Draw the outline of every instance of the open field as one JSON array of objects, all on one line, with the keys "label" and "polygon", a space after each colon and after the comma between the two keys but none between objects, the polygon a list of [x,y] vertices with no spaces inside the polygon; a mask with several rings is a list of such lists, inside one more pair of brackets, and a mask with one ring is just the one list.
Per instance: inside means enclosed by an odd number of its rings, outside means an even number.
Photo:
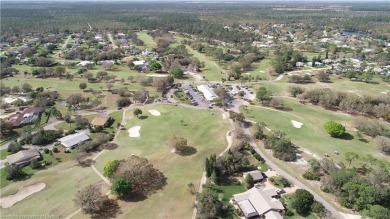
[{"label": "open field", "polygon": [[[359,154],[371,154],[378,158],[383,158],[374,147],[370,137],[366,137],[367,142],[361,141],[355,137],[356,133],[352,127],[352,123],[353,117],[339,113],[324,110],[318,107],[307,105],[303,105],[295,101],[285,99],[284,102],[286,107],[292,109],[288,111],[281,111],[270,108],[266,108],[258,106],[249,106],[247,111],[243,108],[240,109],[248,119],[258,122],[264,122],[270,129],[282,131],[302,150],[306,149],[320,157],[323,157],[326,152],[330,157],[336,161],[345,163],[344,154],[350,151],[359,151]],[[332,138],[324,130],[323,126],[328,120],[333,120],[345,125],[347,129],[347,135],[344,139]],[[291,121],[292,121],[293,120],[303,123],[301,128],[294,128]],[[337,151],[341,154],[336,156],[333,151]]]},{"label": "open field", "polygon": [[156,44],[151,36],[148,35],[147,32],[141,32],[137,33],[139,39],[143,41],[144,43],[144,47],[149,50],[151,50],[151,49],[156,47]]},{"label": "open field", "polygon": [[208,80],[211,81],[220,81],[222,77],[223,78],[226,78],[226,75],[221,73],[222,70],[218,67],[218,63],[214,61],[209,58],[204,54],[192,49],[191,47],[187,46],[186,47],[189,52],[189,54],[193,55],[193,57],[197,58],[200,62],[204,62],[205,63],[205,67],[203,71],[199,73],[203,76]]},{"label": "open field", "polygon": [[360,95],[364,95],[381,96],[390,95],[390,83],[385,82],[378,76],[374,76],[372,82],[373,83],[368,83],[356,81],[352,81],[346,78],[339,79],[335,77],[330,78],[334,82],[332,83],[327,84],[332,88],[339,91],[350,92],[356,93]]},{"label": "open field", "polygon": [[[123,213],[119,216],[122,218],[154,218],[158,217],[179,218],[189,218],[191,215],[194,198],[187,190],[187,184],[192,182],[198,189],[202,172],[202,168],[205,158],[214,153],[218,154],[224,150],[226,146],[225,134],[229,128],[228,121],[221,118],[219,111],[210,111],[215,113],[213,115],[207,110],[201,110],[185,108],[175,106],[166,105],[162,106],[146,107],[142,108],[143,113],[140,119],[134,118],[132,110],[127,110],[125,120],[121,123],[125,125],[126,130],[121,130],[116,141],[119,145],[117,149],[103,153],[96,161],[96,166],[101,172],[107,160],[124,159],[134,154],[138,156],[145,157],[157,168],[162,171],[167,178],[167,184],[163,189],[152,195],[142,202],[131,202],[133,203],[120,202]],[[170,146],[167,145],[167,140],[174,134],[188,139],[188,145],[196,148],[197,152],[189,156],[182,156],[172,153]],[[140,126],[140,138],[129,138],[128,129],[136,126]],[[162,116],[153,116],[147,110],[158,110]],[[181,125],[181,120],[183,120],[183,125]]]},{"label": "open field", "polygon": [[[10,208],[6,209],[2,209],[2,215],[30,215],[34,212],[34,215],[49,215],[58,216],[59,218],[63,218],[78,209],[74,205],[73,199],[78,190],[88,185],[96,182],[101,179],[95,174],[91,168],[83,168],[75,165],[75,161],[67,161],[48,169],[37,172],[33,177],[27,180],[15,182],[3,188],[2,189],[2,196],[4,196],[16,193],[20,187],[42,182],[46,184],[46,188],[38,193],[34,194],[19,202]],[[40,203],[38,204],[31,204],[33,203]],[[78,216],[82,216],[80,213]]]}]

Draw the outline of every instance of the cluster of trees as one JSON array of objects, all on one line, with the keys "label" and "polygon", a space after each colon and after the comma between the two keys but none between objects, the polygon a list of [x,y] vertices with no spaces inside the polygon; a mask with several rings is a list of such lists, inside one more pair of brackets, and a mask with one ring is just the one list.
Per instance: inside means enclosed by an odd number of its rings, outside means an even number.
[{"label": "cluster of trees", "polygon": [[291,83],[300,83],[298,84],[311,83],[312,81],[312,79],[310,75],[305,74],[303,75],[292,75],[288,77],[288,82]]},{"label": "cluster of trees", "polygon": [[272,92],[264,87],[260,87],[256,93],[256,98],[264,105],[279,109],[284,108],[284,103],[282,98],[280,97],[272,96]]},{"label": "cluster of trees", "polygon": [[167,178],[165,177],[163,173],[153,167],[153,165],[149,163],[147,159],[133,155],[125,160],[116,160],[107,162],[104,168],[104,175],[114,181],[114,182],[111,188],[112,191],[120,196],[125,196],[131,194],[146,196],[154,193],[165,186]]},{"label": "cluster of trees", "polygon": [[273,153],[272,152],[273,156],[281,160],[286,161],[293,161],[296,159],[297,147],[291,141],[291,140],[285,138],[285,133],[276,132],[269,136],[267,136],[264,140],[266,150],[267,149],[271,149]]},{"label": "cluster of trees", "polygon": [[215,153],[208,158],[206,158],[205,165],[206,177],[210,178],[213,182],[218,183],[221,178],[227,175],[241,171],[244,168],[248,166],[249,162],[247,158],[239,151],[241,149],[238,147],[234,147],[233,149],[229,149],[223,156],[216,157]]},{"label": "cluster of trees", "polygon": [[301,189],[297,189],[292,198],[291,206],[299,215],[306,216],[311,212],[315,213],[322,218],[327,218],[328,214],[328,212],[324,206],[321,203],[314,200],[314,196],[309,192],[307,190]]},{"label": "cluster of trees", "polygon": [[390,121],[390,97],[385,96],[375,97],[364,95],[366,96],[358,96],[354,94],[350,94],[345,92],[339,92],[328,89],[316,88],[308,90],[301,87],[289,86],[289,91],[291,95],[300,99],[307,100],[311,102],[312,104],[319,105],[327,109],[344,111],[348,113],[356,114],[360,114],[370,116],[374,116],[380,118]]},{"label": "cluster of trees", "polygon": [[31,135],[25,137],[22,141],[22,142],[29,143],[35,145],[45,145],[49,144],[53,142],[57,139],[61,137],[62,137],[63,133],[62,130],[45,130],[42,128],[41,127],[38,131]]},{"label": "cluster of trees", "polygon": [[187,139],[174,135],[172,136],[171,136],[168,142],[171,147],[174,148],[175,152],[176,153],[180,155],[186,155],[191,154],[194,152],[194,148],[190,146],[187,145]]},{"label": "cluster of trees", "polygon": [[273,59],[271,64],[276,73],[280,74],[286,71],[292,70],[295,66],[297,61],[298,62],[306,62],[308,58],[303,56],[302,52],[295,50],[292,49],[294,48],[288,48],[284,46],[277,48],[274,53],[277,56]]}]

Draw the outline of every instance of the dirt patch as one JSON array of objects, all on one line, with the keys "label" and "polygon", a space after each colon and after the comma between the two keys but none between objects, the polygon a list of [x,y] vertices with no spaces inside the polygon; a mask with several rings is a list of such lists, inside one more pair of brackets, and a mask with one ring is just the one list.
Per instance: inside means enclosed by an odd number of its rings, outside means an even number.
[{"label": "dirt patch", "polygon": [[227,115],[224,113],[222,113],[222,119],[225,119],[223,120],[227,119]]},{"label": "dirt patch", "polygon": [[128,130],[129,136],[129,137],[134,138],[140,137],[140,133],[139,132],[141,127],[139,126],[135,126],[133,127]]},{"label": "dirt patch", "polygon": [[46,187],[46,184],[44,183],[35,183],[37,184],[33,184],[23,187],[19,188],[18,192],[16,194],[3,197],[0,198],[0,206],[3,208],[7,208],[11,207],[16,203],[24,199],[29,196],[42,190]]}]

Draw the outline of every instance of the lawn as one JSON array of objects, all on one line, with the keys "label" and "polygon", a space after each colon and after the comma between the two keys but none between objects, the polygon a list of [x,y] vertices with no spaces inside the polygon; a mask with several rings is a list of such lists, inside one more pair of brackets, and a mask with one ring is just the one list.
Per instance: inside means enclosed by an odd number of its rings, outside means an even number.
[{"label": "lawn", "polygon": [[[76,127],[74,122],[69,123],[63,122],[60,123],[56,125],[55,126],[56,129],[68,130],[73,129]],[[81,117],[87,118],[90,123],[95,117],[99,115],[100,114],[92,114],[94,115],[89,115],[83,116]]]},{"label": "lawn", "polygon": [[283,195],[282,198],[283,199],[285,200],[285,203],[287,203],[287,209],[288,209],[295,214],[291,216],[284,216],[284,219],[317,219],[316,215],[314,213],[310,213],[310,214],[306,216],[302,216],[296,213],[294,209],[291,206],[292,201],[294,197],[294,194],[285,194],[287,195]]},{"label": "lawn", "polygon": [[151,49],[156,47],[156,44],[151,36],[147,34],[148,33],[143,31],[138,33],[137,34],[139,39],[143,41],[144,43],[144,47],[149,50],[151,50]]},{"label": "lawn", "polygon": [[247,190],[243,184],[236,184],[218,185],[214,184],[212,187],[212,189],[216,191],[218,194],[222,196],[223,194],[222,202],[225,204],[229,204],[229,202],[233,195],[244,192]]},{"label": "lawn", "polygon": [[[292,100],[284,99],[285,106],[290,110],[288,111],[282,111],[256,106],[248,106],[248,110],[241,108],[241,110],[248,119],[258,122],[264,122],[270,129],[282,131],[302,150],[306,149],[320,157],[323,157],[326,152],[330,157],[336,161],[345,163],[344,154],[350,151],[359,151],[359,154],[371,154],[375,157],[383,159],[373,145],[371,138],[366,137],[367,142],[359,140],[355,137],[356,133],[352,127],[352,123],[353,117],[343,114],[325,110],[319,107],[308,105],[304,105]],[[330,137],[324,130],[323,125],[330,120],[334,120],[346,126],[348,135],[342,139]],[[295,128],[292,124],[291,119],[303,123],[302,128]],[[338,151],[340,155],[335,155],[333,151]]]},{"label": "lawn", "polygon": [[[122,123],[126,129],[121,131],[115,141],[120,145],[117,149],[103,153],[96,161],[96,166],[101,172],[107,161],[117,159],[125,159],[133,154],[138,156],[145,157],[157,168],[162,171],[167,178],[167,185],[161,190],[142,201],[129,203],[124,202],[120,202],[122,213],[119,218],[155,218],[159,217],[178,218],[187,218],[191,217],[192,211],[192,207],[195,197],[187,191],[187,184],[191,182],[198,188],[202,174],[202,170],[205,158],[214,153],[218,154],[223,151],[226,146],[225,134],[229,129],[230,126],[227,120],[222,120],[219,111],[212,111],[213,115],[207,110],[201,110],[168,105],[141,108],[143,112],[141,119],[134,118],[132,109],[125,112],[125,119]],[[190,156],[180,156],[171,152],[171,148],[167,144],[167,140],[174,134],[184,137],[188,140],[188,145],[196,148],[197,152]],[[141,126],[139,138],[130,138],[127,129],[135,126]],[[153,116],[147,111],[152,109],[157,110],[161,113],[161,116]],[[181,126],[181,120],[184,120]]]},{"label": "lawn", "polygon": [[2,160],[6,159],[7,156],[11,154],[11,153],[6,150],[8,149],[2,149],[4,150],[0,150],[0,160]]},{"label": "lawn", "polygon": [[[36,172],[30,179],[15,182],[1,189],[2,196],[13,194],[21,187],[40,182],[46,183],[45,189],[39,192],[34,194],[19,202],[10,208],[6,209],[2,209],[2,215],[31,215],[32,213],[35,215],[48,215],[55,216],[59,218],[63,218],[78,209],[74,205],[73,199],[77,191],[90,184],[100,181],[100,178],[93,172],[92,168],[88,167],[84,168],[77,166],[74,161],[68,161],[47,169]],[[77,218],[84,216],[78,213]],[[1,171],[3,175],[3,168]]]},{"label": "lawn", "polygon": [[222,77],[223,78],[226,78],[226,75],[221,73],[222,70],[221,70],[219,66],[216,62],[212,60],[204,54],[192,49],[190,46],[186,46],[187,50],[188,50],[189,54],[193,55],[193,57],[197,58],[200,62],[204,62],[205,66],[205,67],[201,73],[200,71],[200,75],[204,76],[207,80],[212,81],[220,81]]}]

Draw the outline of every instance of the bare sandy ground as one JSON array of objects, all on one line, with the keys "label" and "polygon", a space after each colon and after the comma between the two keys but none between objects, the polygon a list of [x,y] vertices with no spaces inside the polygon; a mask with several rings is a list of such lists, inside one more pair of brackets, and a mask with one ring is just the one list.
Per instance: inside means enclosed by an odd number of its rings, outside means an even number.
[{"label": "bare sandy ground", "polygon": [[295,128],[301,128],[303,124],[303,123],[295,121],[296,120],[291,120],[292,123]]},{"label": "bare sandy ground", "polygon": [[223,120],[227,119],[227,117],[225,113],[222,113],[222,119],[225,119]]},{"label": "bare sandy ground", "polygon": [[152,114],[154,116],[159,116],[162,114],[157,110],[148,110],[148,112]]},{"label": "bare sandy ground", "polygon": [[16,203],[31,195],[40,191],[44,189],[46,185],[45,183],[35,183],[37,184],[33,184],[19,188],[18,192],[16,194],[3,197],[0,198],[0,206],[3,208],[9,208],[15,204]]},{"label": "bare sandy ground", "polygon": [[145,76],[152,77],[166,77],[169,75],[165,74],[148,74]]},{"label": "bare sandy ground", "polygon": [[128,130],[129,136],[130,137],[135,138],[140,137],[140,133],[139,133],[141,126],[135,126],[133,127]]}]

